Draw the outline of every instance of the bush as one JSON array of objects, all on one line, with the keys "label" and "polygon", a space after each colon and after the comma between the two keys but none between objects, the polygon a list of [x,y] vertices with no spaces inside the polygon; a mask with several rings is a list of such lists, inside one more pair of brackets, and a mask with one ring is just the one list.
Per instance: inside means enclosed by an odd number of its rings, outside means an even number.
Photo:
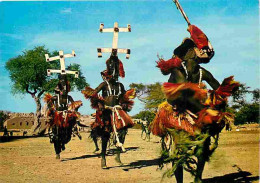
[{"label": "bush", "polygon": [[148,123],[152,122],[155,116],[155,113],[152,112],[147,110],[148,111],[141,111],[137,114],[133,116],[133,118],[140,119],[146,121],[150,122]]},{"label": "bush", "polygon": [[7,120],[9,116],[6,112],[2,111],[0,111],[0,129],[3,129],[3,127],[5,120]]},{"label": "bush", "polygon": [[240,109],[235,115],[235,125],[244,124],[248,122],[253,122],[258,123],[259,121],[259,105],[258,103],[254,103],[252,104],[246,104],[240,108]]}]

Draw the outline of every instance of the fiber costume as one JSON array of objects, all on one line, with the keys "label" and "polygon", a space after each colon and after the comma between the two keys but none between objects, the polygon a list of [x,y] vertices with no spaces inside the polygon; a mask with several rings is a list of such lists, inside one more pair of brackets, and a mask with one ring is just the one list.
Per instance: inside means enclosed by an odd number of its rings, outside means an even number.
[{"label": "fiber costume", "polygon": [[80,115],[77,111],[80,106],[82,105],[82,101],[74,101],[72,97],[68,94],[70,91],[70,84],[67,78],[67,74],[73,74],[77,79],[79,75],[79,71],[66,70],[65,63],[65,58],[69,58],[77,56],[76,55],[74,50],[71,54],[65,54],[61,49],[57,56],[50,57],[47,53],[45,56],[46,62],[51,62],[59,60],[60,69],[47,69],[47,75],[49,76],[53,73],[59,73],[59,81],[54,91],[55,95],[53,96],[49,94],[45,94],[44,100],[47,104],[48,108],[48,115],[50,119],[49,124],[49,134],[50,142],[54,144],[56,155],[56,159],[60,159],[60,152],[65,149],[65,145],[70,141],[73,131],[76,131],[76,135],[81,139],[80,133],[77,133],[77,129],[75,125]]},{"label": "fiber costume", "polygon": [[[101,73],[103,81],[98,87],[94,89],[87,87],[82,92],[86,99],[90,99],[91,103],[91,107],[96,110],[95,118],[95,122],[91,124],[91,137],[95,144],[96,148],[95,152],[99,150],[97,143],[97,138],[101,137],[102,144],[102,148],[101,155],[102,156],[101,163],[101,168],[107,168],[106,163],[105,155],[108,141],[112,132],[115,137],[114,141],[117,148],[116,161],[121,164],[120,155],[120,150],[125,151],[123,144],[127,133],[127,129],[133,127],[134,124],[131,117],[126,113],[131,110],[134,103],[132,99],[135,97],[135,90],[133,89],[126,91],[123,84],[118,81],[118,77],[124,77],[125,75],[122,62],[118,58],[116,54],[112,52],[111,56],[106,62],[106,70]],[[103,95],[97,95],[101,90]]]},{"label": "fiber costume", "polygon": [[[48,113],[46,114],[50,117],[49,126],[49,132],[50,142],[54,144],[56,154],[56,158],[59,159],[60,157],[60,152],[65,149],[65,145],[71,140],[71,136],[73,132],[74,127],[77,123],[80,117],[80,113],[76,111],[82,106],[82,101],[74,101],[68,93],[70,90],[70,85],[67,80],[66,75],[60,76],[60,80],[55,90],[56,95],[54,96],[48,93],[44,95],[44,100],[47,104],[48,108]],[[79,138],[81,139],[81,137],[78,133]]]},{"label": "fiber costume", "polygon": [[[193,25],[189,25],[188,30],[192,37],[184,39],[181,45],[174,50],[174,54],[172,58],[166,61],[160,58],[156,65],[161,71],[165,75],[171,74],[168,82],[163,84],[162,88],[167,100],[159,105],[156,116],[150,127],[153,134],[163,138],[162,162],[173,162],[173,168],[164,174],[170,176],[174,174],[178,183],[183,183],[183,168],[195,176],[195,182],[201,182],[202,174],[205,163],[217,147],[219,134],[226,124],[233,123],[233,115],[224,111],[227,103],[227,97],[231,95],[239,86],[238,82],[234,81],[233,76],[226,78],[220,85],[210,72],[203,68],[199,64],[204,63],[208,63],[214,55],[214,51],[206,35],[197,27]],[[214,90],[206,90],[202,81],[206,81]],[[169,141],[167,147],[165,140]]]},{"label": "fiber costume", "polygon": [[[123,86],[122,84],[118,82],[114,83],[114,87],[118,85],[120,89],[119,90],[123,89],[122,93],[115,98],[114,99],[115,104],[109,105],[105,105],[109,103],[110,102],[105,99],[110,96],[116,96],[111,93],[110,94],[109,88],[106,92],[106,88],[110,87],[112,86],[110,82],[103,82],[94,90],[89,87],[87,87],[81,92],[84,94],[85,98],[90,99],[92,108],[96,109],[95,121],[92,125],[92,129],[98,127],[105,128],[105,131],[110,132],[112,132],[111,125],[111,121],[114,121],[116,129],[116,130],[120,130],[125,128],[129,128],[133,126],[134,124],[131,118],[126,112],[131,110],[134,103],[131,99],[135,97],[135,92],[133,89],[127,90],[129,91],[124,91]],[[108,95],[103,97],[99,96],[98,97],[97,91],[101,91],[99,90],[105,90],[102,92],[108,93]],[[109,116],[105,120],[104,116]],[[121,93],[119,91],[115,91],[117,93]],[[98,106],[102,104],[102,107]]]}]

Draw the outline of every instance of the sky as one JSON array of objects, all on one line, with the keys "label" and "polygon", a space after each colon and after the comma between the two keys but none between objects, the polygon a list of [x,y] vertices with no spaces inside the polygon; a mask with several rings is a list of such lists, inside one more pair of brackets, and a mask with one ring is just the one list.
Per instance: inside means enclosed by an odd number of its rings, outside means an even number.
[{"label": "sky", "polygon": [[[125,67],[126,77],[120,80],[128,90],[131,83],[138,83],[151,84],[157,82],[166,82],[170,76],[163,76],[156,66],[157,54],[162,55],[166,60],[172,56],[173,50],[190,34],[186,31],[187,24],[171,0],[113,1],[24,1],[18,2],[0,1],[0,98],[0,110],[6,110],[16,112],[35,112],[36,104],[29,94],[25,95],[12,95],[11,90],[12,83],[9,78],[9,74],[4,65],[9,59],[21,55],[22,51],[32,49],[36,46],[45,45],[50,51],[63,50],[65,54],[75,50],[77,56],[66,60],[66,64],[76,63],[81,65],[83,74],[92,88],[96,87],[103,81],[99,73],[105,69],[105,61],[110,55],[104,53],[102,58],[97,57],[97,47],[112,47],[113,33],[99,33],[99,26],[101,22],[107,27],[113,27],[114,22],[118,22],[120,27],[126,27],[129,23],[132,29],[131,33],[119,33],[118,47],[131,49],[130,60],[125,59],[125,54],[118,55]],[[179,0],[189,18],[191,23],[197,26],[207,35],[215,50],[215,55],[209,63],[202,66],[209,70],[219,82],[229,76],[234,75],[236,80],[254,89],[259,87],[259,5],[257,0]],[[80,92],[72,92],[71,96],[76,100],[83,100],[83,105],[79,111],[83,114],[89,114],[93,113],[89,103]],[[136,99],[134,109],[130,112],[131,116],[143,109],[143,105]]]}]

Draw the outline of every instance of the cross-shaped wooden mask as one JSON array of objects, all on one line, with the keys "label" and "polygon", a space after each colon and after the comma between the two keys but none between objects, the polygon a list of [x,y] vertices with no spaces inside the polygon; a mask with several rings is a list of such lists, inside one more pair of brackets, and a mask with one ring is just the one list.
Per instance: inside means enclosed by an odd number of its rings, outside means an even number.
[{"label": "cross-shaped wooden mask", "polygon": [[76,79],[77,78],[78,78],[79,73],[80,72],[76,71],[65,70],[65,58],[75,57],[76,56],[74,51],[73,49],[72,54],[66,54],[64,55],[63,51],[59,51],[59,56],[51,57],[50,58],[48,54],[45,54],[46,62],[50,62],[56,60],[60,60],[60,65],[61,69],[60,70],[48,69],[47,70],[47,75],[50,76],[52,72],[53,73],[68,74],[74,74]]},{"label": "cross-shaped wooden mask", "polygon": [[126,28],[119,28],[117,22],[114,23],[114,28],[105,28],[104,30],[104,24],[102,23],[100,24],[100,28],[99,30],[101,33],[106,32],[113,32],[114,34],[113,39],[112,48],[97,48],[98,56],[98,57],[102,57],[102,52],[107,53],[112,53],[113,55],[117,55],[117,53],[124,53],[126,54],[126,58],[129,59],[130,55],[130,49],[122,49],[118,48],[118,33],[121,32],[131,32],[131,27],[129,23]]}]

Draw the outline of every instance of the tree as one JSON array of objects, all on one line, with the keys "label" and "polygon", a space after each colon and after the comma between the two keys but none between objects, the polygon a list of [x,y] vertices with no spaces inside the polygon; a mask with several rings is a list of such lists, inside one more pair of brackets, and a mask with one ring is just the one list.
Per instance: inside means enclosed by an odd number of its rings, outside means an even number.
[{"label": "tree", "polygon": [[[51,53],[43,46],[38,46],[31,50],[26,50],[20,55],[16,57],[9,59],[6,64],[6,68],[9,72],[12,83],[12,91],[13,95],[20,94],[24,95],[29,93],[34,100],[37,106],[36,111],[35,120],[33,128],[34,132],[38,128],[40,124],[41,108],[41,102],[40,100],[44,92],[48,92],[54,89],[58,82],[57,75],[53,75],[50,77],[47,76],[47,69],[56,69],[60,67],[59,62],[46,62],[45,58],[45,54],[49,54],[50,56],[54,56],[58,55],[57,50]],[[80,73],[79,78],[75,80],[72,76],[68,78],[72,86],[72,90],[75,89],[80,90],[84,88],[87,84],[85,78],[80,71],[80,66],[77,64],[73,64],[68,67],[68,69],[77,69]]]},{"label": "tree", "polygon": [[260,93],[260,89],[256,89],[252,91],[253,99],[252,98],[253,103],[259,103]]},{"label": "tree", "polygon": [[0,129],[4,129],[3,128],[4,123],[9,117],[8,113],[10,112],[4,111],[0,111]]},{"label": "tree", "polygon": [[134,118],[139,119],[146,121],[148,121],[148,123],[152,122],[155,116],[155,113],[150,111],[140,111],[139,113],[133,116]]},{"label": "tree", "polygon": [[258,124],[259,120],[259,105],[258,103],[255,103],[251,104],[246,104],[242,107],[241,108],[235,115],[235,125],[247,123],[245,122],[257,122]]},{"label": "tree", "polygon": [[[235,125],[247,123],[245,122],[259,122],[259,94],[260,90],[258,89],[250,90],[250,87],[246,86],[246,84],[242,84],[238,87],[240,88],[232,95],[233,101],[234,104],[230,107],[232,108],[235,115]],[[252,98],[250,102],[249,98],[247,98],[251,95]]]},{"label": "tree", "polygon": [[245,103],[246,105],[246,94],[250,93],[249,88],[251,88],[245,85],[247,84],[240,84],[239,89],[235,91],[232,95],[232,97],[235,107],[239,108],[240,107],[244,105]]},{"label": "tree", "polygon": [[156,111],[157,108],[159,104],[166,100],[165,96],[161,89],[162,86],[161,83],[157,82],[158,83],[145,85],[141,83],[141,84],[132,83],[130,86],[130,88],[134,88],[136,89],[137,97],[139,100],[145,104],[145,109],[151,111]]},{"label": "tree", "polygon": [[145,121],[152,122],[155,116],[155,113],[157,110],[158,105],[162,103],[162,102],[166,100],[165,96],[161,89],[162,87],[161,83],[158,82],[154,84],[147,84],[147,85],[140,83],[141,84],[136,83],[132,83],[130,86],[130,88],[134,88],[136,89],[137,97],[140,101],[144,103],[144,109],[146,110],[141,111],[137,114],[133,116],[134,118],[141,119]]}]

